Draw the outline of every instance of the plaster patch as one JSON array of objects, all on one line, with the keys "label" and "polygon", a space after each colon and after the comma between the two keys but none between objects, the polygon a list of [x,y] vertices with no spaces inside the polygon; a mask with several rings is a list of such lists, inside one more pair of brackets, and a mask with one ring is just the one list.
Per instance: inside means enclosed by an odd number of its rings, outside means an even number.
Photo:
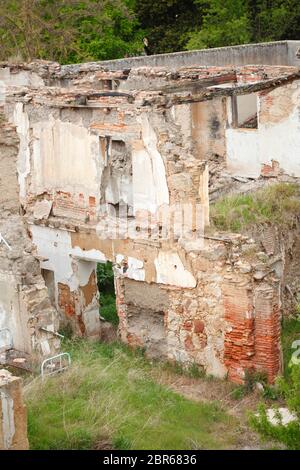
[{"label": "plaster patch", "polygon": [[185,268],[178,254],[173,252],[165,252],[161,251],[158,256],[154,261],[156,269],[157,274],[157,278],[156,282],[164,284],[177,286],[185,288],[192,288],[196,286],[196,281],[193,275],[187,270]]}]

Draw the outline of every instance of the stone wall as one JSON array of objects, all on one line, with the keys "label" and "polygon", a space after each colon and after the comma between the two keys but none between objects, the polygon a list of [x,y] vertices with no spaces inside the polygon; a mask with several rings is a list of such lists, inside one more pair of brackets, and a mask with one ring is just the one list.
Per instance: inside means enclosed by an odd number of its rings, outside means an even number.
[{"label": "stone wall", "polygon": [[24,405],[22,391],[22,380],[18,377],[14,377],[11,373],[3,369],[0,372],[0,450],[27,450],[29,447],[27,436],[27,415],[26,406]]},{"label": "stone wall", "polygon": [[[300,45],[300,41],[280,41],[276,42],[232,46],[217,48],[173,53],[113,60],[100,62],[91,64],[91,66],[99,65],[107,67],[111,70],[129,69],[143,66],[177,68],[182,66],[201,65],[217,66],[254,64],[275,65],[299,65],[299,59],[296,55]],[[80,70],[80,66],[76,65],[68,65],[64,67],[64,72],[69,73],[71,69],[76,73]]]},{"label": "stone wall", "polygon": [[188,253],[192,268],[192,272],[197,281],[196,288],[183,289],[178,287],[153,284],[139,286],[137,282],[122,278],[116,279],[117,304],[120,321],[120,333],[122,340],[134,347],[144,348],[150,357],[156,357],[202,367],[206,373],[219,377],[229,376],[230,380],[240,383],[244,381],[247,373],[258,371],[266,374],[270,382],[273,382],[281,367],[280,358],[280,279],[270,265],[262,263],[254,254],[257,247],[253,239],[241,235],[219,234],[219,241],[208,239],[201,250],[194,250]]},{"label": "stone wall", "polygon": [[[33,248],[26,224],[21,214],[22,210],[19,197],[19,187],[17,177],[17,158],[19,146],[19,140],[15,127],[8,123],[1,113],[0,132],[0,232],[9,246],[2,242],[0,246],[0,329],[9,330],[9,335],[0,335],[0,344],[1,352],[11,348],[25,354],[29,354],[38,361],[40,357],[49,355],[59,348],[59,342],[54,334],[58,326],[56,312],[50,303],[48,292],[41,274],[39,262],[33,255]],[[49,333],[44,332],[41,328],[48,329]]]},{"label": "stone wall", "polygon": [[[14,215],[27,234],[22,237],[28,244],[27,254],[33,266],[26,271],[25,282],[19,282],[27,309],[22,316],[27,331],[36,338],[42,324],[48,329],[57,328],[48,292],[63,321],[69,322],[77,335],[101,337],[95,269],[98,262],[112,261],[114,265],[121,339],[131,345],[143,347],[150,356],[202,367],[208,373],[242,383],[248,371],[264,371],[272,382],[280,369],[280,311],[283,280],[272,255],[265,266],[256,255],[259,251],[254,241],[241,235],[209,233],[203,227],[209,225],[209,205],[213,195],[220,196],[224,187],[244,191],[234,183],[245,184],[253,177],[263,186],[270,176],[275,179],[281,175],[293,179],[298,175],[297,150],[300,138],[294,131],[298,124],[297,102],[300,71],[294,67],[285,66],[203,67],[158,68],[142,67],[129,70],[107,70],[97,63],[66,67],[47,63],[16,67],[15,73],[21,75],[25,68],[41,77],[45,87],[17,86],[7,83],[5,112],[20,143],[13,146],[18,159],[19,200],[23,215]],[[245,104],[250,93],[259,99],[258,120],[241,130],[237,125],[232,105],[240,98]],[[264,142],[271,130],[276,134],[278,124],[291,127],[291,140],[279,142],[275,149],[278,165],[274,164]],[[8,229],[4,234],[12,246],[14,238]],[[49,346],[50,332],[46,343],[37,341],[38,347]],[[43,298],[36,297],[37,284]],[[37,265],[37,258],[43,271],[43,279]],[[5,263],[12,255],[5,253]],[[27,322],[27,311],[32,323]]]}]

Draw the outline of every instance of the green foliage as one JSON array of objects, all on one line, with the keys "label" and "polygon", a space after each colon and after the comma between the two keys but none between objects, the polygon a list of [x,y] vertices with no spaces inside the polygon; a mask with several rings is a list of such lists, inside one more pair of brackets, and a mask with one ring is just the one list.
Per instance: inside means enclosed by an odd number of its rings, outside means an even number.
[{"label": "green foliage", "polygon": [[300,322],[297,316],[287,319],[283,319],[282,330],[282,348],[283,352],[284,372],[284,377],[288,382],[291,374],[291,370],[290,363],[291,357],[294,351],[292,348],[293,342],[300,339]]},{"label": "green foliage", "polygon": [[194,0],[134,0],[134,10],[149,41],[149,46],[152,54],[179,51],[184,49],[189,37],[189,31],[197,26],[201,25],[201,9]]},{"label": "green foliage", "polygon": [[111,442],[113,447],[120,449],[192,449],[197,442],[197,447],[212,449],[227,448],[232,444],[237,423],[235,419],[226,414],[215,402],[195,402],[184,398],[153,380],[154,369],[159,380],[159,365],[152,365],[137,353],[118,343],[108,344],[78,340],[64,342],[64,350],[69,351],[72,357],[72,367],[64,373],[44,380],[35,380],[25,386],[25,397],[28,409],[30,449],[94,449],[103,439]]},{"label": "green foliage", "polygon": [[117,313],[116,304],[116,299],[114,294],[106,293],[100,293],[100,315],[107,321],[117,326],[119,322],[119,318]]},{"label": "green foliage", "polygon": [[194,0],[202,12],[202,24],[190,32],[190,37],[185,48],[192,49],[215,47],[247,43],[287,39],[298,39],[300,34],[300,5],[299,0]]},{"label": "green foliage", "polygon": [[247,43],[251,41],[251,27],[247,9],[247,3],[243,0],[211,0],[207,2],[206,0],[197,0],[197,4],[201,6],[203,10],[202,27],[190,33],[190,38],[187,44],[187,49],[200,49],[204,48],[224,46]]},{"label": "green foliage", "polygon": [[233,399],[238,400],[243,399],[246,394],[246,388],[242,385],[238,385],[240,386],[235,387],[231,393],[230,394],[230,395]]},{"label": "green foliage", "polygon": [[252,370],[246,370],[245,377],[245,389],[247,393],[252,392],[254,389],[255,385],[257,382],[263,384],[261,385],[265,385],[267,382],[267,378],[266,373],[262,372],[255,371],[251,369]]},{"label": "green foliage", "polygon": [[114,293],[114,276],[112,264],[111,262],[107,262],[105,263],[98,263],[97,266],[97,283],[100,293],[104,292],[107,293]]},{"label": "green foliage", "polygon": [[300,364],[291,364],[291,357],[293,350],[291,346],[294,340],[300,340],[300,322],[296,319],[284,320],[282,332],[282,342],[284,362],[285,371],[284,375],[277,380],[276,385],[277,394],[284,398],[289,409],[294,411],[298,417],[298,420],[290,422],[288,425],[277,424],[279,425],[272,425],[267,418],[265,405],[260,405],[258,416],[254,415],[250,417],[250,424],[263,435],[273,438],[284,444],[290,449],[300,450]]},{"label": "green foliage", "polygon": [[119,319],[117,314],[116,303],[116,298],[114,288],[114,275],[111,261],[106,263],[98,263],[97,268],[97,280],[98,288],[100,295],[100,315],[107,321],[115,325],[118,325]]},{"label": "green foliage", "polygon": [[258,409],[258,417],[254,415],[250,415],[250,423],[254,429],[261,433],[262,435],[267,436],[280,442],[284,444],[288,449],[293,450],[300,450],[300,424],[299,420],[297,421],[291,422],[285,426],[280,424],[275,426],[271,424],[267,418],[266,409],[265,405],[261,404]]},{"label": "green foliage", "polygon": [[279,225],[291,225],[300,212],[300,186],[295,184],[280,183],[265,188],[256,192],[243,195],[235,195],[226,197],[217,201],[211,208],[211,220],[216,228],[235,232],[239,232],[253,225],[265,223],[275,223]]},{"label": "green foliage", "polygon": [[252,27],[252,40],[257,42],[287,39],[298,39],[300,34],[300,4],[298,0],[248,0],[249,15]]},{"label": "green foliage", "polygon": [[70,339],[72,338],[74,333],[73,330],[71,323],[67,323],[60,327],[59,332],[60,334],[64,336],[65,339]]},{"label": "green foliage", "polygon": [[293,0],[185,0],[114,0],[0,0],[0,35],[1,41],[0,60],[12,59],[17,60],[47,59],[67,63],[110,59],[143,54],[143,37],[147,36],[151,53],[163,53],[189,49],[204,48],[263,41],[287,39],[298,39],[300,35],[300,1]]},{"label": "green foliage", "polygon": [[55,60],[64,63],[111,59],[139,54],[142,49],[142,38],[143,32],[139,29],[135,15],[124,0],[0,0],[0,31],[1,43],[0,60],[6,60],[12,56],[19,57],[24,60],[41,59]]}]

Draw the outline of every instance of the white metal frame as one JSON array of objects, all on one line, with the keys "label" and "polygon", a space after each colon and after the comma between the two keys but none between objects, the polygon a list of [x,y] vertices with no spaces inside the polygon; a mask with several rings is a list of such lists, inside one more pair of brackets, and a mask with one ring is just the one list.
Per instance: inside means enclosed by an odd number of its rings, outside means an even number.
[{"label": "white metal frame", "polygon": [[[61,353],[59,354],[51,357],[44,360],[41,365],[41,375],[43,379],[46,376],[50,376],[67,369],[71,364],[71,357],[69,353]],[[67,364],[63,365],[63,357],[67,358]],[[56,366],[54,365],[58,363],[54,361],[58,359],[59,365],[57,369]],[[47,368],[50,369],[50,372],[47,372]]]},{"label": "white metal frame", "polygon": [[11,251],[12,249],[10,245],[8,243],[4,238],[0,232],[0,244],[3,242],[6,247]]}]

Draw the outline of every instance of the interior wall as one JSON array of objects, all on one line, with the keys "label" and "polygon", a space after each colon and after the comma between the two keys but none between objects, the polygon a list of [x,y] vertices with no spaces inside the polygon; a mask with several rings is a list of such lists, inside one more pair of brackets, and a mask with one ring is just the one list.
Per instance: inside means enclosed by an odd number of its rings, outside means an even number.
[{"label": "interior wall", "polygon": [[300,89],[300,81],[296,80],[292,83],[278,87],[270,91],[260,92],[258,96],[258,129],[252,129],[234,128],[232,119],[231,98],[228,99],[227,107],[229,124],[226,131],[227,166],[230,173],[237,176],[258,178],[261,174],[264,165],[272,166],[272,162],[277,162],[280,169],[291,176],[300,177],[300,159],[294,157],[300,154],[300,135],[299,131],[300,121],[299,109]]}]

